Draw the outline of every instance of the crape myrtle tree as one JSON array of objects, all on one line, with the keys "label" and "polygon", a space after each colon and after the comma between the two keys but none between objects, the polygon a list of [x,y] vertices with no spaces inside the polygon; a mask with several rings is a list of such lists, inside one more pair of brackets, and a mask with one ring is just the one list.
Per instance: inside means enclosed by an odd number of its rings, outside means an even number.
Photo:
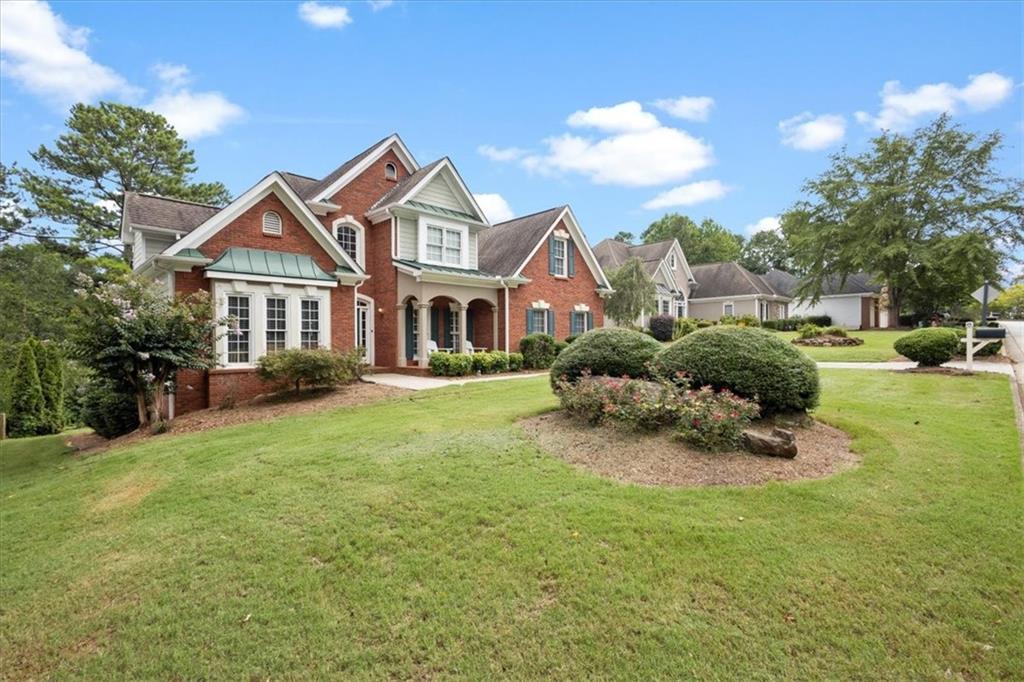
[{"label": "crape myrtle tree", "polygon": [[141,427],[159,422],[165,412],[165,390],[177,371],[185,368],[208,369],[216,366],[215,341],[219,322],[214,319],[212,302],[207,292],[198,292],[185,297],[170,297],[154,283],[133,277],[117,282],[95,284],[87,277],[81,277],[80,303],[75,312],[71,344],[73,355],[101,377],[130,388],[135,397]]},{"label": "crape myrtle tree", "polygon": [[829,277],[838,276],[843,282],[850,274],[865,271],[885,286],[892,321],[905,306],[922,314],[937,311],[962,301],[986,279],[994,279],[1014,248],[1024,243],[1024,210],[1021,181],[1001,176],[993,167],[1002,139],[998,132],[983,136],[963,130],[944,116],[909,135],[885,132],[871,140],[869,150],[856,156],[844,151],[832,156],[832,167],[803,187],[810,198],[797,203],[782,217],[782,227],[796,265],[804,275],[795,294],[817,301]]},{"label": "crape myrtle tree", "polygon": [[605,314],[621,324],[631,324],[645,312],[656,310],[656,290],[654,282],[646,271],[640,258],[632,257],[608,276],[614,292],[605,301]]},{"label": "crape myrtle tree", "polygon": [[58,226],[65,226],[74,232],[70,242],[84,253],[122,249],[117,240],[125,192],[141,192],[222,206],[231,199],[227,190],[220,182],[198,183],[191,181],[196,169],[194,153],[162,115],[123,104],[104,102],[97,105],[77,104],[71,108],[65,131],[49,146],[43,145],[30,154],[40,169],[20,168],[17,172],[21,185],[32,200],[34,214]]}]

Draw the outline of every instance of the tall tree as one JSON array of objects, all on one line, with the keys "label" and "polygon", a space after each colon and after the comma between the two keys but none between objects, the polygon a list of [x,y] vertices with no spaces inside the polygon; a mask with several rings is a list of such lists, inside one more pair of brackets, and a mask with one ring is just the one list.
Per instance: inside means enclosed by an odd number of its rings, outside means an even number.
[{"label": "tall tree", "polygon": [[678,240],[690,265],[735,260],[740,257],[743,243],[742,237],[731,232],[715,220],[706,217],[699,225],[689,217],[676,213],[670,213],[652,223],[641,235],[643,242],[649,244],[674,238]]},{"label": "tall tree", "polygon": [[8,166],[0,161],[0,245],[15,237],[36,237],[36,233],[30,229],[32,213],[26,204],[20,188],[15,181],[18,171],[16,166]]},{"label": "tall tree", "polygon": [[47,343],[37,343],[35,347],[39,378],[43,398],[45,426],[44,431],[48,433],[59,433],[65,426],[64,399],[64,361],[62,353],[56,343],[51,341]]},{"label": "tall tree", "polygon": [[36,355],[36,348],[40,345],[33,337],[20,344],[12,379],[11,394],[11,410],[9,430],[12,436],[32,436],[44,433],[47,424],[44,399],[40,380]]},{"label": "tall tree", "polygon": [[627,244],[631,244],[635,241],[636,237],[632,232],[626,231],[619,231],[611,238],[615,241],[622,242]]},{"label": "tall tree", "polygon": [[1000,175],[993,166],[1002,138],[998,132],[983,136],[963,130],[944,116],[909,136],[885,132],[871,141],[869,150],[857,156],[842,152],[833,156],[831,168],[803,187],[811,198],[797,203],[782,219],[782,229],[791,246],[795,262],[805,273],[796,293],[816,301],[830,276],[846,277],[857,272],[868,272],[885,285],[893,320],[910,297],[916,305],[932,310],[952,298],[944,288],[954,280],[960,296],[970,292],[1007,260],[1012,249],[1024,243],[1024,183]]},{"label": "tall tree", "polygon": [[143,192],[205,203],[222,204],[230,199],[227,189],[220,183],[193,183],[192,178],[196,170],[194,153],[162,115],[122,104],[105,102],[97,105],[75,104],[66,123],[67,130],[49,147],[42,145],[31,155],[41,170],[19,169],[21,184],[31,197],[39,216],[73,229],[73,243],[87,252],[120,248],[116,243],[124,194],[128,191]]},{"label": "tall tree", "polygon": [[775,230],[763,230],[754,234],[743,246],[739,263],[747,269],[758,274],[764,274],[773,268],[788,271],[793,270],[789,252],[789,247],[785,237]]},{"label": "tall tree", "polygon": [[656,289],[653,281],[639,258],[634,257],[629,259],[621,266],[609,275],[610,283],[615,292],[605,302],[605,315],[622,324],[631,324],[645,312],[653,312],[656,308]]}]

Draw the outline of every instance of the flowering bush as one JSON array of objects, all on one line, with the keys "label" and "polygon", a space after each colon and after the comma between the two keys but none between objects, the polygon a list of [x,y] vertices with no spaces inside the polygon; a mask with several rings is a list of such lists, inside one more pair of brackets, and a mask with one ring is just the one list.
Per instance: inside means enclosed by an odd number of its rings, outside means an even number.
[{"label": "flowering bush", "polygon": [[361,347],[343,353],[324,348],[314,349],[288,349],[267,354],[257,361],[257,370],[261,379],[268,382],[287,382],[294,386],[295,393],[299,393],[302,385],[317,387],[333,386],[354,381],[361,376],[364,365],[364,355]]},{"label": "flowering bush", "polygon": [[594,425],[611,423],[639,431],[652,431],[674,425],[678,437],[696,447],[708,450],[727,450],[737,446],[742,432],[758,414],[758,406],[725,390],[717,391],[709,387],[691,391],[684,377],[677,377],[675,381],[651,381],[584,374],[575,383],[564,379],[558,381],[555,389],[563,407],[570,415]]},{"label": "flowering bush", "polygon": [[681,403],[681,415],[676,427],[676,437],[700,449],[715,451],[735,449],[739,444],[741,433],[759,413],[756,403],[741,398],[725,389],[717,392],[708,385],[699,389],[687,391]]}]

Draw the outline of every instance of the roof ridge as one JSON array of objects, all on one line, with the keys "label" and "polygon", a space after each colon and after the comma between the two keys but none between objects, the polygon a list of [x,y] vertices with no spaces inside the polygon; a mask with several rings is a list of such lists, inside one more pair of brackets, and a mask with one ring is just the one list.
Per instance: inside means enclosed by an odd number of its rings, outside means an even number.
[{"label": "roof ridge", "polygon": [[767,288],[772,295],[779,295],[773,286],[760,275],[748,271],[736,261],[730,261],[731,264],[737,268],[756,290],[759,288],[757,282],[754,281],[753,277],[756,277],[761,280],[762,285]]},{"label": "roof ridge", "polygon": [[143,197],[152,198],[186,204],[221,209],[225,207],[222,205],[212,204],[187,200],[175,197],[167,197],[149,193],[139,192],[127,192],[124,194],[132,194]]},{"label": "roof ridge", "polygon": [[290,175],[303,178],[305,179],[312,180],[319,182],[319,179],[314,177],[294,172],[281,170],[277,170],[278,173],[283,174]]},{"label": "roof ridge", "polygon": [[547,212],[566,208],[569,205],[565,204],[560,206],[551,207],[546,209],[536,211],[532,213],[519,216],[500,223],[492,224],[492,229],[520,220],[540,215]]}]

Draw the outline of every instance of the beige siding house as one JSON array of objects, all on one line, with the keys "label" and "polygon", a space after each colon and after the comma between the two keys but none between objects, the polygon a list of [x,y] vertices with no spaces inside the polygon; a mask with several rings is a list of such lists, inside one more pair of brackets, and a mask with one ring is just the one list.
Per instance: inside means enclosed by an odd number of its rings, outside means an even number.
[{"label": "beige siding house", "polygon": [[791,300],[787,293],[777,289],[764,277],[751,272],[734,261],[696,265],[691,268],[696,285],[689,302],[689,317],[718,321],[722,316],[735,316],[752,315],[761,321],[783,319],[788,317],[788,308]]},{"label": "beige siding house", "polygon": [[[632,245],[607,238],[595,246],[594,251],[604,271],[610,273],[622,266],[629,258],[639,258],[656,287],[656,306],[654,310],[644,312],[639,319],[632,321],[634,325],[645,326],[652,315],[665,314],[687,318],[690,297],[694,282],[694,276],[678,241],[674,239],[648,244]],[[606,318],[605,326],[614,326],[620,323]]]}]

